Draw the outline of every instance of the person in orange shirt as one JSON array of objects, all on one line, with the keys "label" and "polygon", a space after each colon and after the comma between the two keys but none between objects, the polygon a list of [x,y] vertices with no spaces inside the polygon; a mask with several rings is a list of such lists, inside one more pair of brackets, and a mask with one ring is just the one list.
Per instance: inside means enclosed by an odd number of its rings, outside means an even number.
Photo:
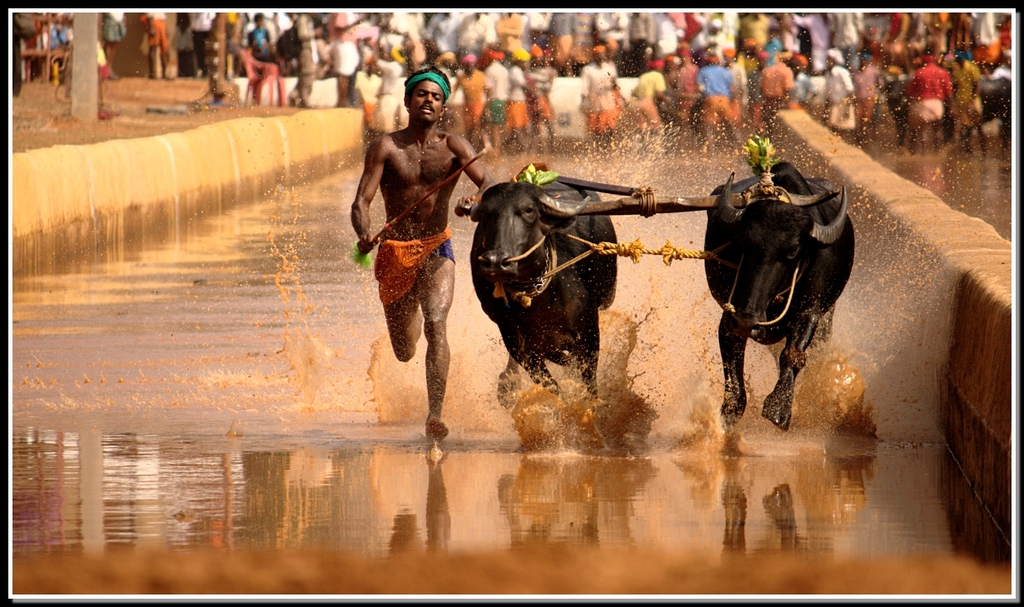
[{"label": "person in orange shirt", "polygon": [[475,148],[483,148],[482,118],[486,103],[485,84],[485,77],[482,71],[477,69],[477,57],[472,54],[466,54],[461,60],[461,70],[456,79],[456,90],[462,90],[465,98],[464,110],[465,114],[465,136]]},{"label": "person in orange shirt", "polygon": [[790,92],[794,87],[795,83],[793,70],[787,65],[785,60],[789,56],[781,57],[771,65],[764,68],[761,77],[761,87],[763,99],[762,114],[762,119],[765,130],[770,134],[774,128],[777,115],[779,110],[788,108]]}]

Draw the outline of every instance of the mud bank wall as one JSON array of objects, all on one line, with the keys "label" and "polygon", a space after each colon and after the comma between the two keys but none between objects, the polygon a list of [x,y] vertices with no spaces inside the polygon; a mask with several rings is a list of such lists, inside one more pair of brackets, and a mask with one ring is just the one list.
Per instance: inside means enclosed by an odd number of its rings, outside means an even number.
[{"label": "mud bank wall", "polygon": [[178,223],[208,212],[219,212],[225,204],[261,197],[280,185],[287,186],[323,175],[348,163],[362,147],[362,112],[350,109],[310,110],[283,117],[245,118],[220,122],[185,132],[145,138],[116,140],[85,146],[57,146],[12,155],[12,237],[19,242],[37,235],[61,232],[86,240],[124,233],[126,217],[132,215],[142,218],[138,227],[170,226],[177,230]]},{"label": "mud bank wall", "polygon": [[[857,256],[849,293],[853,301],[842,302],[860,318],[850,323],[861,334],[849,340],[871,341],[873,350],[884,352],[867,371],[879,380],[868,385],[890,386],[903,395],[898,403],[884,390],[869,395],[877,416],[887,416],[887,409],[906,411],[922,409],[922,420],[930,418],[1003,532],[1009,534],[1011,510],[1011,244],[987,224],[951,208],[957,201],[946,201],[889,171],[802,112],[784,112],[784,132],[778,135],[784,157],[847,188],[850,195],[850,212],[857,230]],[[895,326],[881,326],[871,318],[896,318]],[[907,394],[916,394],[920,402],[907,402]],[[938,411],[926,411],[932,402]]]}]

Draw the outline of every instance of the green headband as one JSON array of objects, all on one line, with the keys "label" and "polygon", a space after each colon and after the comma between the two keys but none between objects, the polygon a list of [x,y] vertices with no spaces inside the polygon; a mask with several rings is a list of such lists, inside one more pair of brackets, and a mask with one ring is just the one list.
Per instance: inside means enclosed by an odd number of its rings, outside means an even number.
[{"label": "green headband", "polygon": [[441,88],[443,95],[443,103],[446,103],[450,93],[450,88],[445,82],[443,77],[439,74],[435,72],[425,72],[411,77],[406,81],[405,88],[405,95],[409,96],[416,84],[424,80],[429,80],[437,84]]}]

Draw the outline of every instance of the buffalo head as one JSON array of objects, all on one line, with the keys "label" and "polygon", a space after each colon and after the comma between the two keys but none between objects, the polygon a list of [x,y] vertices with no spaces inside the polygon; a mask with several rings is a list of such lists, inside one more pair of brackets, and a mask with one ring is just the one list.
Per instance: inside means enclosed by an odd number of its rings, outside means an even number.
[{"label": "buffalo head", "polygon": [[730,317],[730,329],[745,337],[760,337],[764,327],[774,321],[766,316],[770,304],[790,300],[798,277],[816,257],[820,249],[830,247],[841,235],[847,220],[848,199],[845,187],[841,190],[838,213],[827,223],[821,222],[824,215],[815,208],[832,199],[835,195],[814,198],[810,204],[802,206],[774,198],[760,199],[741,209],[731,206],[732,174],[719,194],[717,206],[710,219],[729,233],[733,241],[731,245],[741,251],[738,268],[727,301],[722,304]]},{"label": "buffalo head", "polygon": [[517,281],[535,277],[546,269],[547,253],[542,244],[550,232],[567,232],[574,225],[578,213],[585,205],[586,201],[555,198],[540,187],[530,183],[503,183],[490,187],[483,195],[481,201],[471,208],[469,217],[478,224],[475,232],[471,262],[475,272],[493,282]]}]

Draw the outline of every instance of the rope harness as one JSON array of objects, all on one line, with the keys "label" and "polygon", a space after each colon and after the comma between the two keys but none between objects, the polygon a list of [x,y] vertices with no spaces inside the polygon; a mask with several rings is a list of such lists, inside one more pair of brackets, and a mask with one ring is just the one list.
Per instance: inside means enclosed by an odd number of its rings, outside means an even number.
[{"label": "rope harness", "polygon": [[[700,259],[716,261],[736,270],[733,285],[727,302],[721,306],[724,311],[734,314],[735,310],[732,301],[743,260],[742,254],[738,265],[717,257],[718,253],[730,246],[732,241],[726,243],[712,251],[693,250],[676,247],[668,241],[659,249],[647,249],[640,240],[618,243],[606,242],[594,243],[569,233],[564,236],[589,247],[586,251],[558,266],[553,232],[539,240],[522,254],[505,259],[505,263],[522,261],[531,255],[544,243],[548,242],[547,271],[537,279],[526,283],[496,282],[493,294],[494,298],[511,299],[528,309],[535,298],[542,294],[556,274],[595,253],[602,255],[616,255],[629,258],[638,265],[643,255],[659,255],[667,267],[676,259]],[[759,177],[759,181],[742,192],[746,207],[753,200],[764,197],[773,197],[790,204],[793,200],[785,189],[774,185],[770,171],[764,171]],[[654,189],[643,185],[630,195],[640,200],[640,215],[646,218],[657,214],[657,204]],[[796,283],[807,263],[797,265],[790,286],[775,296],[772,301],[777,301],[788,291],[789,295],[782,313],[771,321],[757,322],[758,326],[769,326],[777,323],[787,314],[792,301]]]}]

